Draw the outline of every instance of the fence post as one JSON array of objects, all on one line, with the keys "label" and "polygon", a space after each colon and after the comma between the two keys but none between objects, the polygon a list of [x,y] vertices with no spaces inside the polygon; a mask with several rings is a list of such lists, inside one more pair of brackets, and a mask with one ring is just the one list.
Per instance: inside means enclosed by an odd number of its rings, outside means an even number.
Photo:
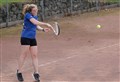
[{"label": "fence post", "polygon": [[45,14],[44,5],[44,0],[41,0],[40,3],[42,10],[42,20],[43,22],[45,18]]},{"label": "fence post", "polygon": [[8,27],[8,23],[9,15],[8,4],[8,0],[6,0],[6,16],[7,14],[6,21],[6,27]]},{"label": "fence post", "polygon": [[71,7],[70,11],[71,9],[71,15],[73,11],[73,0],[70,0]]},{"label": "fence post", "polygon": [[99,0],[96,0],[96,10],[99,11]]},{"label": "fence post", "polygon": [[83,13],[83,5],[82,0],[80,0],[80,12]]}]

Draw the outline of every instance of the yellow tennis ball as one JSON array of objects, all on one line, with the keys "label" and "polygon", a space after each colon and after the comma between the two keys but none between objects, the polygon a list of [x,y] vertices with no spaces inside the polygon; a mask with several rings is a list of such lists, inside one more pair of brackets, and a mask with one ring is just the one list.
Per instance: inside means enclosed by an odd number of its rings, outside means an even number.
[{"label": "yellow tennis ball", "polygon": [[101,25],[97,25],[96,28],[100,29],[101,27]]}]

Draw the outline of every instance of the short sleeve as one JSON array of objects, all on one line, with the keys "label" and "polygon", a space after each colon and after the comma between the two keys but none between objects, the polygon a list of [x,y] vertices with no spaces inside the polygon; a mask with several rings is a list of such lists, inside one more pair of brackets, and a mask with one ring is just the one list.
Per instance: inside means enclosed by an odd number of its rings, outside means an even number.
[{"label": "short sleeve", "polygon": [[29,13],[26,13],[25,18],[29,20],[34,17]]},{"label": "short sleeve", "polygon": [[38,16],[34,16],[35,19],[38,20]]}]

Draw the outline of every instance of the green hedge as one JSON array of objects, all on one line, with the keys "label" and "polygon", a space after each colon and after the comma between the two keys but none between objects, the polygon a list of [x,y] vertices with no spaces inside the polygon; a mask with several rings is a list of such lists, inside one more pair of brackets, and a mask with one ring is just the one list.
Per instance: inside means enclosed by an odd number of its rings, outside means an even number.
[{"label": "green hedge", "polygon": [[109,2],[114,2],[112,3],[116,2],[120,2],[120,0],[106,0]]},{"label": "green hedge", "polygon": [[0,6],[1,6],[7,3],[8,1],[8,3],[15,2],[26,2],[28,0],[0,0]]}]

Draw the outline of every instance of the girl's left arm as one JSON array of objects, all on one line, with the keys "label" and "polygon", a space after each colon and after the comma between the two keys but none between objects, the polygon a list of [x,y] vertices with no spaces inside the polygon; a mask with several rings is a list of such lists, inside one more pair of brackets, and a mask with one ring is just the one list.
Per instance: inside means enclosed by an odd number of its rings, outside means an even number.
[{"label": "girl's left arm", "polygon": [[44,28],[40,27],[42,26],[37,25],[37,30],[42,31],[44,31]]},{"label": "girl's left arm", "polygon": [[37,26],[37,30],[41,31],[46,32],[50,31],[50,28],[43,28],[38,25]]}]

